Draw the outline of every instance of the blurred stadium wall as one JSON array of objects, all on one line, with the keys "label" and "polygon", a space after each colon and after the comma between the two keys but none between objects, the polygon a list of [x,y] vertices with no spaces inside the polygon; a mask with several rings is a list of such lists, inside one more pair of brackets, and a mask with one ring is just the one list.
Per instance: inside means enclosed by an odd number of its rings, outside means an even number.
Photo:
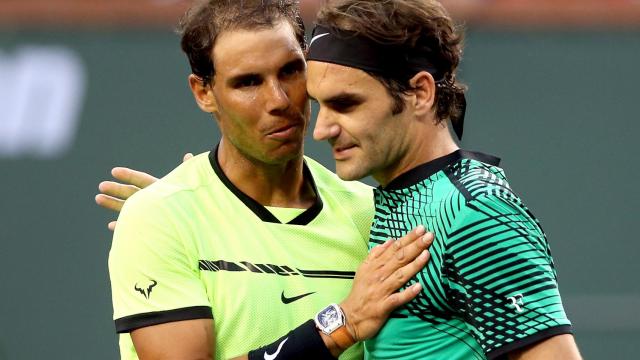
[{"label": "blurred stadium wall", "polygon": [[[188,2],[167,0],[0,0],[0,359],[117,359],[117,344],[112,321],[106,259],[112,237],[105,224],[113,215],[92,203],[98,182],[109,177],[109,169],[116,165],[130,166],[162,175],[178,164],[184,151],[205,152],[217,141],[218,133],[212,120],[195,108],[185,80],[189,70],[172,29]],[[586,359],[638,359],[636,343],[640,333],[639,237],[635,229],[640,201],[637,137],[640,132],[638,109],[640,49],[640,2],[619,0],[563,1],[451,0],[446,2],[456,18],[466,23],[468,36],[461,76],[470,86],[468,116],[463,147],[500,155],[513,186],[541,220],[548,235],[558,268],[560,285],[568,313],[574,322],[577,340]],[[307,153],[333,168],[327,145],[308,141]]]}]

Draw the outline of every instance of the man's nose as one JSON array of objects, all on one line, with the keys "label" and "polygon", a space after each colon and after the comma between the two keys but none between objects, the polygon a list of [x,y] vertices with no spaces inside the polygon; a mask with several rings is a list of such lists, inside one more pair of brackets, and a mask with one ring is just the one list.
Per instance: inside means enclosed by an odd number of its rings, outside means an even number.
[{"label": "man's nose", "polygon": [[314,140],[319,141],[327,140],[338,136],[340,132],[340,127],[336,121],[334,121],[328,111],[326,111],[321,105],[317,118],[313,133]]},{"label": "man's nose", "polygon": [[267,101],[268,113],[282,111],[287,109],[290,105],[290,101],[288,93],[286,86],[279,81],[271,81],[268,85]]}]

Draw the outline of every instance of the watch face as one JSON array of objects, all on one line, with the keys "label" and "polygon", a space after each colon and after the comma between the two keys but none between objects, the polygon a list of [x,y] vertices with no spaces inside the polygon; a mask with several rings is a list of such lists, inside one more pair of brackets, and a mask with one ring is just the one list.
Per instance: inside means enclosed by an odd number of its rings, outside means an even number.
[{"label": "watch face", "polygon": [[325,309],[319,314],[318,319],[320,323],[323,327],[330,327],[335,326],[336,323],[340,322],[340,315],[337,310],[333,307],[329,307]]},{"label": "watch face", "polygon": [[344,316],[341,309],[336,304],[332,304],[318,313],[315,319],[316,324],[321,331],[328,335],[330,335],[334,331],[344,325]]}]

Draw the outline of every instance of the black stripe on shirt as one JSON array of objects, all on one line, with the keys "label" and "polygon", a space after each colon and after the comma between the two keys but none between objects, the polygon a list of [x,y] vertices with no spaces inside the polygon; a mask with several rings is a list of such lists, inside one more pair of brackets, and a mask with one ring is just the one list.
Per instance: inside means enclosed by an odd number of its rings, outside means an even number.
[{"label": "black stripe on shirt", "polygon": [[150,312],[137,314],[124,317],[115,320],[115,325],[117,333],[127,333],[140,328],[166,323],[178,321],[200,319],[213,319],[212,311],[211,307],[205,306],[192,306],[194,307],[189,307],[163,311]]}]

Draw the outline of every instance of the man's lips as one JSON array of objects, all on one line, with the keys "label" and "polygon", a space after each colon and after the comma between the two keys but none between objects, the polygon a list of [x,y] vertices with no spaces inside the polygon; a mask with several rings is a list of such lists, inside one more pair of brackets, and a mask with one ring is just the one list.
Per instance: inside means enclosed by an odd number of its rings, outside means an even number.
[{"label": "man's lips", "polygon": [[298,123],[292,123],[278,128],[268,133],[267,136],[274,139],[282,140],[287,139],[291,137],[296,134],[302,125]]},{"label": "man's lips", "polygon": [[343,160],[347,158],[351,155],[353,148],[354,150],[357,146],[353,144],[349,145],[334,146],[333,148],[333,152],[334,158],[336,160]]}]

